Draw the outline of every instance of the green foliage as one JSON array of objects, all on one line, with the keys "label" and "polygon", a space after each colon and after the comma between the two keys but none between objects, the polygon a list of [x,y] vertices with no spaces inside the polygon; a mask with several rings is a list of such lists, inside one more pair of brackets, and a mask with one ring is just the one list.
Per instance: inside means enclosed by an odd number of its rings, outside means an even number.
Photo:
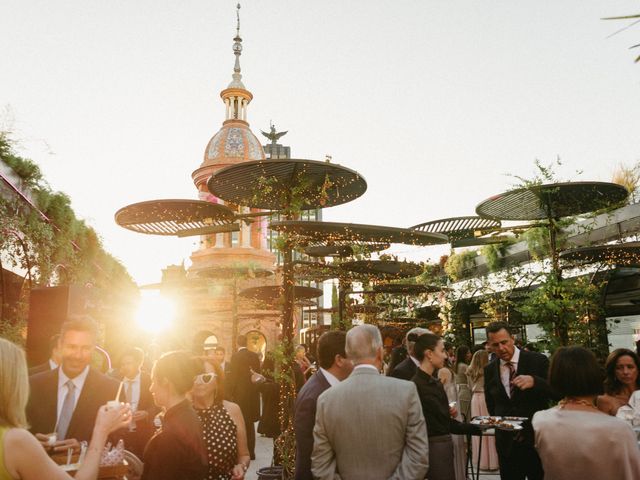
[{"label": "green foliage", "polygon": [[545,278],[540,287],[529,294],[516,309],[521,312],[526,323],[538,323],[545,332],[546,339],[552,350],[561,345],[572,344],[586,345],[596,348],[603,333],[600,318],[603,314],[603,309],[601,303],[601,286],[591,283],[588,277],[579,277],[570,279],[560,280],[554,274],[549,274]]},{"label": "green foliage", "polygon": [[41,171],[35,163],[16,154],[6,133],[0,133],[0,160],[9,165],[21,178],[24,186],[28,187],[36,205],[47,219],[16,197],[8,196],[0,197],[0,249],[13,267],[23,268],[34,285],[44,286],[74,283],[91,286],[91,302],[98,308],[102,306],[124,306],[130,298],[136,295],[136,286],[120,262],[105,251],[95,230],[76,217],[67,194],[52,191],[43,179]]},{"label": "green foliage", "polygon": [[337,311],[339,306],[339,299],[337,286],[335,283],[332,285],[331,304],[333,310],[331,314],[331,330],[339,329],[339,315]]},{"label": "green foliage", "polygon": [[[514,185],[514,189],[527,188],[545,184],[554,183],[565,181],[559,178],[555,172],[555,168],[563,165],[559,157],[555,161],[545,166],[539,159],[534,159],[534,165],[537,173],[531,178],[527,178],[515,175],[509,175],[516,179],[521,183]],[[583,171],[576,171],[576,175],[580,175]]]},{"label": "green foliage", "polygon": [[463,302],[456,301],[445,296],[439,300],[440,308],[438,316],[441,320],[445,341],[452,344],[457,347],[463,345],[469,346],[471,343],[470,333],[466,321],[467,316],[465,311]]},{"label": "green foliage", "polygon": [[477,250],[468,250],[460,253],[452,253],[448,258],[444,267],[446,274],[454,281],[458,281],[468,276],[470,270],[472,270],[475,266],[475,260],[477,256]]},{"label": "green foliage", "polygon": [[489,272],[496,272],[504,267],[504,260],[503,258],[509,245],[512,245],[515,241],[510,240],[500,243],[494,243],[485,245],[480,249],[480,253],[484,258]]},{"label": "green foliage", "polygon": [[293,345],[286,339],[284,339],[273,351],[274,363],[275,367],[274,374],[274,380],[278,383],[280,388],[278,413],[281,432],[280,436],[274,441],[277,459],[276,464],[281,465],[288,474],[292,474],[295,468],[295,456],[296,452],[295,435],[293,428],[293,416],[295,396],[296,397],[293,352]]},{"label": "green foliage", "polygon": [[526,241],[531,258],[540,261],[549,256],[550,254],[550,241],[548,228],[542,227],[535,227],[527,230],[521,237]]}]

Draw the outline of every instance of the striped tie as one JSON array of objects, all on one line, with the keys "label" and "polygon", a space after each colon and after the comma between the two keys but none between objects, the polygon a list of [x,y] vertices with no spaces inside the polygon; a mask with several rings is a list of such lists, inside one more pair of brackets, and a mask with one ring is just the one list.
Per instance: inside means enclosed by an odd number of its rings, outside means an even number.
[{"label": "striped tie", "polygon": [[69,389],[65,397],[58,421],[56,431],[58,440],[65,439],[70,422],[73,415],[75,400],[75,384],[70,380],[68,380],[65,385]]},{"label": "striped tie", "polygon": [[516,372],[514,362],[513,364],[510,360],[504,364],[509,368],[509,389],[508,393],[510,398],[513,396],[514,390],[513,380]]}]

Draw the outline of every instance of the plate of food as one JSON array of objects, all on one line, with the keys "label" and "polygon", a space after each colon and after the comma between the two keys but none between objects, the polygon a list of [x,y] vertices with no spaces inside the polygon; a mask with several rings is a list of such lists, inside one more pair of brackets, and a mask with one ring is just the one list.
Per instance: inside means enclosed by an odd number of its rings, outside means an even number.
[{"label": "plate of food", "polygon": [[510,416],[503,416],[502,419],[507,421],[514,422],[523,422],[528,420],[528,417]]},{"label": "plate of food", "polygon": [[475,417],[470,423],[484,429],[498,428],[502,430],[515,431],[522,430],[522,426],[519,421],[513,420],[507,420],[503,417],[491,416],[486,416],[482,417]]}]

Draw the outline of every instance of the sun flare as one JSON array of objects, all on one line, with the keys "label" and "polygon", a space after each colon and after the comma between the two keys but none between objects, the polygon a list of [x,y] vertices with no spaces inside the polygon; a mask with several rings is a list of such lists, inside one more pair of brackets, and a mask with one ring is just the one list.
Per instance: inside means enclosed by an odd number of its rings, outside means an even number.
[{"label": "sun flare", "polygon": [[136,324],[140,329],[153,334],[158,334],[166,330],[171,327],[175,318],[176,310],[176,306],[174,302],[162,296],[155,292],[152,293],[144,292],[141,297],[135,317]]}]

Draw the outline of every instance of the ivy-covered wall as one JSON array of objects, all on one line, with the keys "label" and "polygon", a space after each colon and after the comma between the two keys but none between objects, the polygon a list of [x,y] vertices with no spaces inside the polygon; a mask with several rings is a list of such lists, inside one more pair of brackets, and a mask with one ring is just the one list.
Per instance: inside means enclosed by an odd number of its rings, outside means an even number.
[{"label": "ivy-covered wall", "polygon": [[21,343],[30,287],[75,284],[90,286],[90,302],[98,311],[102,306],[119,307],[128,304],[137,293],[137,287],[123,265],[103,248],[101,240],[95,230],[75,215],[68,195],[51,189],[36,162],[19,156],[7,132],[0,132],[0,160],[10,167],[21,178],[21,187],[28,190],[38,210],[31,208],[26,201],[16,194],[0,194],[0,250],[3,254],[4,268],[20,269],[26,273],[19,301],[8,303],[7,295],[3,295],[0,313],[0,335]]}]

